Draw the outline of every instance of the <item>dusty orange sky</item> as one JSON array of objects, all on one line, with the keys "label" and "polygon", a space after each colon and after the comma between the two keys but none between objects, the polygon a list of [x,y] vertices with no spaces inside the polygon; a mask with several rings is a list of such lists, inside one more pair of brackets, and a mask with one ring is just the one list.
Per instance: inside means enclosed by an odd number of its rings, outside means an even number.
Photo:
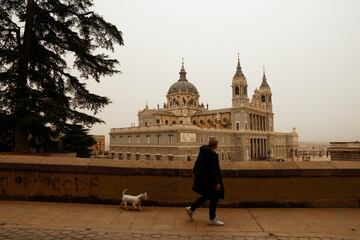
[{"label": "dusty orange sky", "polygon": [[265,65],[268,81],[273,93],[273,110],[275,114],[275,131],[289,132],[296,126],[301,141],[347,141],[360,139],[360,8],[360,1],[354,0],[335,1],[323,0],[310,1],[278,0],[220,1],[190,0],[176,1],[156,0],[152,1],[140,0],[95,0],[95,11],[114,24],[123,32],[125,46],[117,48],[113,56],[119,59],[121,74],[102,79],[101,83],[88,83],[89,88],[96,93],[110,97],[113,103],[105,108],[99,115],[107,124],[93,126],[91,133],[108,135],[110,127],[128,127],[132,123],[137,123],[137,112],[145,107],[146,100],[153,109],[158,104],[162,105],[166,100],[165,96],[170,85],[177,81],[182,57],[184,57],[188,80],[196,86],[200,94],[200,102],[208,103],[210,109],[231,107],[231,86],[232,77],[235,72],[237,53],[239,52],[243,71],[248,81],[250,97],[255,88],[261,86],[262,66]]}]

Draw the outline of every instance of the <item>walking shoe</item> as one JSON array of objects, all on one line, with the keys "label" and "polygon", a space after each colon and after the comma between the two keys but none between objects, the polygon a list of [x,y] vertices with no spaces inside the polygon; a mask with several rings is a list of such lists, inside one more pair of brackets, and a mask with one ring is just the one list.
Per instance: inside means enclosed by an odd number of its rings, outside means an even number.
[{"label": "walking shoe", "polygon": [[190,206],[186,207],[185,206],[186,212],[190,220],[193,220],[193,213],[195,212],[192,211]]},{"label": "walking shoe", "polygon": [[220,220],[216,218],[212,220],[209,219],[208,224],[208,225],[223,226],[224,224],[224,222],[220,221]]}]

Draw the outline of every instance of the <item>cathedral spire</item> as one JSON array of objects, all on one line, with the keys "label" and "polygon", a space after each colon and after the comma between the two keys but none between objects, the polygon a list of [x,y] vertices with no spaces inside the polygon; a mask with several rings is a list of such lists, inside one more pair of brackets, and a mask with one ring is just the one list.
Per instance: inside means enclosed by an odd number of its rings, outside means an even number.
[{"label": "cathedral spire", "polygon": [[238,55],[238,59],[236,60],[238,60],[237,65],[237,70],[241,71],[240,58],[239,53],[236,55]]},{"label": "cathedral spire", "polygon": [[180,78],[179,81],[187,81],[186,76],[186,72],[184,66],[184,58],[182,58],[182,65],[181,69],[179,73],[180,74]]},{"label": "cathedral spire", "polygon": [[266,88],[270,89],[269,85],[268,85],[265,73],[265,66],[263,66],[263,73],[262,82],[260,88],[260,89],[264,89]]},{"label": "cathedral spire", "polygon": [[263,76],[262,80],[265,81],[266,81],[265,68],[265,66],[263,66]]},{"label": "cathedral spire", "polygon": [[239,53],[236,55],[238,55],[237,62],[236,72],[233,78],[242,77],[244,77],[244,75],[241,68],[240,61]]}]

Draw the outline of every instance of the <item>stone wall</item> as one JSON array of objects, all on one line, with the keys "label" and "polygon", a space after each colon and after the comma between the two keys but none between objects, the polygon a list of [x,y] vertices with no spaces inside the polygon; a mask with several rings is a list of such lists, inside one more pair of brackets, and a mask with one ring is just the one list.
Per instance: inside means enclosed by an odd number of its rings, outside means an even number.
[{"label": "stone wall", "polygon": [[359,140],[354,142],[330,142],[330,146],[327,151],[329,151],[331,156],[331,160],[338,161],[360,161],[360,144]]},{"label": "stone wall", "polygon": [[[192,183],[192,168],[193,162],[123,161],[116,160],[84,159],[56,157],[0,155],[0,199],[33,200],[79,202],[104,203],[119,204],[123,189],[127,188],[129,194],[137,194],[148,190],[150,198],[145,205],[162,205],[185,206],[198,196],[191,191]],[[355,162],[221,162],[222,171],[225,185],[225,199],[220,202],[223,206],[242,207],[359,207],[360,195],[360,162]]]}]

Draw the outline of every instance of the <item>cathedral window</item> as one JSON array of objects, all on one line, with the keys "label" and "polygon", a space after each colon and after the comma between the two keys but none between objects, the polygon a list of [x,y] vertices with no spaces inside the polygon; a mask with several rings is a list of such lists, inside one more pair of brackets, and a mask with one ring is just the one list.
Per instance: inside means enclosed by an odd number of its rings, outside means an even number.
[{"label": "cathedral window", "polygon": [[239,95],[239,87],[235,87],[235,95]]},{"label": "cathedral window", "polygon": [[265,101],[265,96],[263,94],[261,97],[262,102],[264,103]]}]

